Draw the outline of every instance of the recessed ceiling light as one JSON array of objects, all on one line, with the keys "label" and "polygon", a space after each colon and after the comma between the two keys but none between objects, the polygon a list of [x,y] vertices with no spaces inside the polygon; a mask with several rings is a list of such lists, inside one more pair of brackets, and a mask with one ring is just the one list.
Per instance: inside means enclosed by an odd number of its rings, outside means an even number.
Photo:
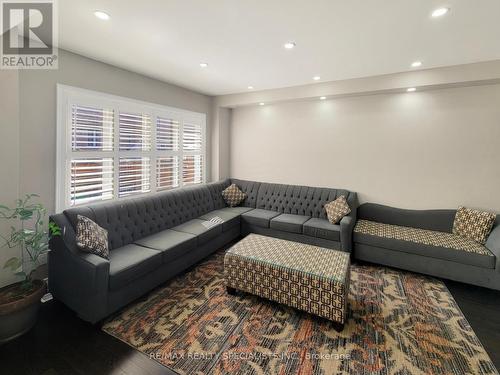
[{"label": "recessed ceiling light", "polygon": [[321,95],[320,100],[326,100],[327,99],[326,96],[322,96]]},{"label": "recessed ceiling light", "polygon": [[296,45],[296,43],[292,41],[288,41],[290,42],[286,42],[284,45],[284,48],[287,49],[293,49]]},{"label": "recessed ceiling light", "polygon": [[411,67],[415,67],[414,68],[422,66],[422,62],[420,61],[416,61],[412,63],[411,66]]},{"label": "recessed ceiling light", "polygon": [[246,87],[250,90],[251,90],[255,87],[251,86]]},{"label": "recessed ceiling light", "polygon": [[313,80],[317,81],[321,79],[321,77],[319,76],[315,76],[314,75]]},{"label": "recessed ceiling light", "polygon": [[208,63],[205,63],[203,62],[199,64],[201,68],[205,68],[208,67]]},{"label": "recessed ceiling light", "polygon": [[416,88],[414,87],[410,87],[412,88],[408,88],[407,91],[408,92],[415,92],[416,90]]},{"label": "recessed ceiling light", "polygon": [[102,20],[108,20],[110,19],[110,15],[107,13],[103,11],[96,10],[94,13],[94,15],[98,18]]},{"label": "recessed ceiling light", "polygon": [[444,7],[436,9],[432,12],[432,17],[435,18],[440,17],[446,14],[450,11],[450,8]]},{"label": "recessed ceiling light", "polygon": [[264,102],[260,102],[259,104],[260,106],[264,106],[266,104]]}]

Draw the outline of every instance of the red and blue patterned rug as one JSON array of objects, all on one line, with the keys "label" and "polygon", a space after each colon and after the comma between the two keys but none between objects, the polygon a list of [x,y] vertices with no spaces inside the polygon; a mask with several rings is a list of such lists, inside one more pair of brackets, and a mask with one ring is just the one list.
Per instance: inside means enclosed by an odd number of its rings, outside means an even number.
[{"label": "red and blue patterned rug", "polygon": [[104,324],[103,330],[181,374],[397,374],[497,374],[495,367],[445,285],[440,281],[429,277],[378,266],[352,265],[348,320],[344,330],[339,334],[328,321],[246,294],[231,296],[226,293],[223,280],[223,251],[218,253],[187,272],[152,292],[148,297],[129,306]]}]

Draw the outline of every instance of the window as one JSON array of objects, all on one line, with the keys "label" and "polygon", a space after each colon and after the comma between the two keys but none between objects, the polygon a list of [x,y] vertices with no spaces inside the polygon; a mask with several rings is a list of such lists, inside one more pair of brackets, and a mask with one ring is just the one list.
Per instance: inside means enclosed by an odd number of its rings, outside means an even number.
[{"label": "window", "polygon": [[58,212],[73,206],[155,192],[205,182],[206,116],[203,114],[181,110],[66,86],[58,84],[57,167],[56,208]]}]

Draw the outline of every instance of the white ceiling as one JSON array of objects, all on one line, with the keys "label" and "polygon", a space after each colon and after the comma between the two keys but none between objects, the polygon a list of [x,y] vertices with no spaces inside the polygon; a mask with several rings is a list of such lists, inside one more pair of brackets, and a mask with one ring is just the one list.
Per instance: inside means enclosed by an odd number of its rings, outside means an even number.
[{"label": "white ceiling", "polygon": [[[500,59],[500,0],[249,0],[59,0],[60,22],[59,40],[62,48],[111,64],[211,95],[217,95],[248,91],[247,86],[252,85],[257,90],[285,87],[312,83],[313,75],[321,75],[321,82],[407,71],[414,60],[423,60],[422,69],[436,67]],[[431,10],[442,6],[451,7],[450,13],[439,19],[430,18]],[[109,21],[98,20],[92,13],[97,9],[107,11],[112,16]],[[298,46],[293,50],[284,50],[283,42],[294,40]],[[203,69],[199,67],[199,62],[207,62],[210,67]]]}]

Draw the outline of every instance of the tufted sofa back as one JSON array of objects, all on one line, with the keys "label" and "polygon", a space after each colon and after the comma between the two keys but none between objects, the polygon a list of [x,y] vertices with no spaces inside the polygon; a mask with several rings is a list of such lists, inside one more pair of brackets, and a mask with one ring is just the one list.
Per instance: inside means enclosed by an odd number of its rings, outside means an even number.
[{"label": "tufted sofa back", "polygon": [[317,218],[327,218],[324,206],[327,203],[334,200],[343,194],[347,199],[348,204],[352,207],[357,207],[357,194],[345,190],[325,188],[267,183],[261,183],[258,193],[256,207],[262,209],[276,211],[283,213],[309,216]]},{"label": "tufted sofa back", "polygon": [[223,208],[227,206],[222,196],[222,191],[228,187],[231,183],[232,182],[228,179],[210,183],[207,184],[207,188],[208,188],[211,194],[212,199],[214,203],[214,209],[219,209]]},{"label": "tufted sofa back", "polygon": [[260,182],[244,180],[236,179],[231,179],[231,183],[235,184],[248,196],[240,205],[246,207],[256,208],[258,191],[261,184]]},{"label": "tufted sofa back", "polygon": [[149,196],[107,203],[103,203],[65,210],[64,213],[72,225],[76,229],[77,214],[87,216],[108,231],[108,239],[111,250],[131,243],[141,238],[175,226],[200,216],[214,209],[214,203],[209,188],[205,185],[164,192]]}]

